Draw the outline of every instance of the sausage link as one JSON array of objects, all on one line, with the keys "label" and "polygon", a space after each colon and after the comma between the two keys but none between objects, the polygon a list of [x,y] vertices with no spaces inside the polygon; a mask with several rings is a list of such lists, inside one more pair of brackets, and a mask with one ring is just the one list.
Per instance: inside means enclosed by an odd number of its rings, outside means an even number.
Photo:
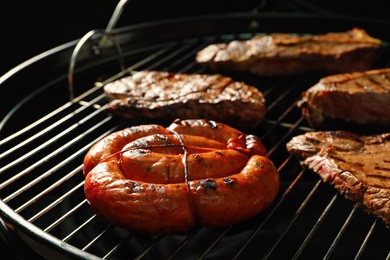
[{"label": "sausage link", "polygon": [[84,158],[83,167],[84,176],[94,167],[100,162],[105,159],[117,160],[117,153],[128,143],[144,136],[160,133],[162,134],[167,133],[171,133],[161,125],[150,124],[152,125],[145,125],[135,126],[122,130],[113,133],[103,138],[92,146]]},{"label": "sausage link", "polygon": [[269,206],[273,201],[278,193],[279,181],[279,175],[272,162],[265,157],[254,155],[240,173],[226,177],[202,179],[189,182],[190,194],[185,183],[165,184],[151,184],[127,179],[122,174],[118,165],[113,162],[103,162],[96,167],[86,176],[85,195],[95,212],[111,222],[119,226],[141,232],[153,234],[162,234],[176,232],[184,232],[193,228],[197,223],[206,227],[220,227],[234,224],[254,216]]},{"label": "sausage link", "polygon": [[[163,135],[158,134],[141,138],[126,145],[122,150],[120,161],[121,168],[124,175],[129,179],[133,179],[146,182],[159,183],[175,183],[202,178],[226,176],[238,172],[246,163],[249,158],[248,156],[235,150],[230,149],[226,149],[226,145],[216,141],[199,136],[182,135],[180,139],[175,134]],[[184,154],[184,150],[189,155]]]},{"label": "sausage link", "polygon": [[87,200],[95,212],[107,220],[119,226],[141,232],[159,234],[188,231],[198,223],[203,226],[214,227],[230,225],[248,219],[268,207],[276,197],[279,189],[279,174],[272,162],[265,156],[266,152],[258,137],[251,135],[247,135],[233,128],[217,122],[202,120],[176,120],[167,128],[157,125],[148,125],[133,127],[113,133],[95,144],[84,157],[85,192]]},{"label": "sausage link", "polygon": [[192,181],[189,182],[191,196],[194,206],[197,221],[203,226],[208,227],[219,227],[233,224],[250,218],[262,211],[272,203],[276,197],[279,189],[279,174],[273,163],[265,156],[253,155],[249,160],[245,167],[239,173],[224,177],[218,178],[211,178]]},{"label": "sausage link", "polygon": [[99,215],[110,222],[119,226],[141,232],[153,234],[162,234],[176,232],[184,232],[189,230],[195,226],[196,222],[195,216],[185,183],[169,184],[152,184],[126,179],[123,175],[117,163],[109,161],[110,162],[102,162],[92,169],[85,179],[85,190],[86,198],[93,210]]}]

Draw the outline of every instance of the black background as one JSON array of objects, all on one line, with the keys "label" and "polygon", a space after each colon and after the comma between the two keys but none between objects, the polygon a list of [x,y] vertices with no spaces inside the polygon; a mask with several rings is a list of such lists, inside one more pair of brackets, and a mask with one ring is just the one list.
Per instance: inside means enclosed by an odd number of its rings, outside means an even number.
[{"label": "black background", "polygon": [[[3,1],[0,5],[1,14],[0,18],[1,28],[1,50],[0,76],[23,62],[43,52],[60,45],[80,38],[92,29],[104,29],[107,25],[116,6],[119,1],[109,0],[69,0],[65,1],[22,1]],[[366,17],[372,19],[390,20],[390,14],[381,1],[358,1],[300,0],[289,1],[285,0],[273,0],[264,1],[242,0],[234,2],[215,0],[200,0],[196,1],[186,0],[166,0],[158,1],[135,0],[127,2],[125,9],[116,27],[149,21],[181,17],[232,12],[250,12],[256,10],[267,12],[328,12],[333,14]],[[15,258],[0,238],[0,251],[3,257],[9,255],[11,260]]]},{"label": "black background", "polygon": [[[18,0],[7,4],[7,8],[0,8],[6,14],[0,17],[2,26],[1,53],[2,57],[0,75],[24,61],[49,49],[82,37],[92,29],[105,29],[116,6],[119,1],[111,0],[82,0],[78,1],[70,0],[67,1],[25,1],[22,5]],[[127,3],[117,26],[126,25],[148,21],[192,15],[212,14],[223,12],[249,11],[261,1],[246,0],[227,5],[225,1],[212,1],[216,6],[210,6],[210,1],[199,0],[195,2],[190,0],[181,1],[173,0],[154,1],[140,0],[127,1]]]},{"label": "black background", "polygon": [[[67,1],[16,1],[3,1],[0,5],[1,9],[0,21],[2,25],[0,73],[2,75],[9,70],[30,58],[52,48],[79,38],[94,29],[105,29],[116,6],[119,1],[109,0],[69,0]],[[137,0],[129,0],[116,27],[148,21],[193,15],[200,15],[233,12],[250,12],[256,9],[267,12],[327,12],[337,14],[390,20],[388,9],[379,0],[361,1],[344,0],[340,1],[317,0],[242,0],[234,2],[218,0],[184,0],[163,0],[159,1]]]}]

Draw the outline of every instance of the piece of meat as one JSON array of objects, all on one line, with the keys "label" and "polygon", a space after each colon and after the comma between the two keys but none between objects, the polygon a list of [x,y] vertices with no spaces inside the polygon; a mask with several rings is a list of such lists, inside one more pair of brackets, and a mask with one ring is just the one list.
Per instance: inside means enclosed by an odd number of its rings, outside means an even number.
[{"label": "piece of meat", "polygon": [[390,150],[390,133],[386,133],[378,135],[364,136],[349,132],[343,131],[320,131],[318,132],[308,132],[304,134],[293,137],[286,145],[288,151],[298,157],[302,165],[318,174],[324,182],[330,183],[336,189],[348,199],[354,202],[358,206],[381,219],[387,227],[390,227],[390,162],[388,154]]},{"label": "piece of meat", "polygon": [[110,102],[106,111],[111,114],[127,118],[147,118],[173,120],[177,118],[186,119],[198,118],[214,120],[234,126],[239,127],[256,127],[263,119],[266,112],[264,95],[255,87],[241,82],[234,81],[232,78],[220,75],[192,74],[185,74],[157,71],[140,71],[131,76],[125,77],[110,83],[104,86],[104,91]]},{"label": "piece of meat", "polygon": [[362,28],[355,28],[344,32],[331,32],[326,34],[316,35],[279,34],[261,35],[256,36],[248,40],[242,41],[235,40],[228,43],[220,43],[212,44],[199,51],[196,56],[196,61],[200,64],[207,66],[215,70],[246,72],[262,76],[289,75],[315,71],[321,71],[336,73],[365,70],[371,69],[376,60],[378,51],[381,45],[381,40],[370,36]]},{"label": "piece of meat", "polygon": [[345,121],[361,124],[373,123],[383,125],[390,123],[390,67],[382,69],[331,75],[323,78],[316,84],[306,91],[302,93],[302,98],[297,102],[297,106],[301,108],[303,117],[307,119],[308,123],[312,126],[316,126],[320,124],[327,118],[341,119]]},{"label": "piece of meat", "polygon": [[167,128],[157,125],[143,125],[135,126],[112,133],[102,139],[92,146],[85,157],[83,170],[85,178],[84,188],[85,196],[91,207],[98,215],[116,225],[136,231],[151,234],[179,233],[188,231],[198,224],[207,227],[219,227],[231,225],[246,220],[263,211],[274,201],[279,190],[279,174],[271,160],[266,157],[266,150],[259,138],[253,135],[247,135],[225,124],[200,119],[198,120],[176,120]]}]

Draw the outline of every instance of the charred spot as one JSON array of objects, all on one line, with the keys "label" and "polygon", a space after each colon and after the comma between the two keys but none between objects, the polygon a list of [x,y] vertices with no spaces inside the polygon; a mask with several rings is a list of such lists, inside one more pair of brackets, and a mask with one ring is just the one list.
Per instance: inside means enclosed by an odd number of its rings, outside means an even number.
[{"label": "charred spot", "polygon": [[150,184],[149,187],[152,192],[156,192],[157,190],[157,189],[156,185],[152,184]]},{"label": "charred spot", "polygon": [[[390,168],[386,167],[379,166],[375,166],[374,169],[377,170],[386,171],[390,171]],[[389,177],[381,176],[383,177],[378,176],[377,178],[386,178],[386,179]]]},{"label": "charred spot", "polygon": [[133,156],[144,156],[151,153],[151,151],[149,150],[144,149],[140,148],[136,148],[132,147],[134,148],[130,148],[122,151],[124,155],[125,153],[130,154]]},{"label": "charred spot", "polygon": [[179,190],[181,189],[181,185],[177,184],[174,186],[173,187]]},{"label": "charred spot", "polygon": [[321,143],[321,141],[317,139],[313,138],[307,137],[307,141],[312,144],[316,146],[320,145]]},{"label": "charred spot", "polygon": [[189,155],[195,159],[197,163],[203,163],[203,164],[205,163],[205,159],[201,156],[198,154],[191,154]]},{"label": "charred spot", "polygon": [[137,147],[149,147],[149,143],[144,139],[138,139],[134,142],[134,146]]},{"label": "charred spot", "polygon": [[134,181],[131,181],[131,183],[134,189],[135,188],[139,188],[140,186],[140,184]]},{"label": "charred spot", "polygon": [[264,167],[261,163],[257,162],[254,163],[260,168],[263,168]]},{"label": "charred spot", "polygon": [[339,138],[349,139],[358,142],[363,143],[365,142],[361,140],[359,136],[353,133],[344,131],[336,131],[332,132],[328,132]]},{"label": "charred spot", "polygon": [[133,150],[132,152],[139,156],[145,156],[146,154],[150,154],[151,152],[150,150],[142,149],[135,149],[137,150]]},{"label": "charred spot", "polygon": [[203,179],[205,180],[200,180],[200,184],[203,188],[207,188],[216,190],[217,186],[216,187],[216,182],[212,179]]},{"label": "charred spot", "polygon": [[229,187],[232,187],[234,183],[234,180],[228,177],[226,177],[223,179],[225,184]]},{"label": "charred spot", "polygon": [[207,123],[212,127],[210,128],[217,129],[218,128],[218,124],[214,121],[212,120],[208,120]]},{"label": "charred spot", "polygon": [[159,134],[155,134],[155,137],[163,141],[164,142],[169,142],[169,138],[167,136]]},{"label": "charred spot", "polygon": [[216,151],[215,153],[221,156],[223,155],[220,151]]},{"label": "charred spot", "polygon": [[364,163],[356,162],[352,163],[353,165],[359,167],[363,167],[364,165]]},{"label": "charred spot", "polygon": [[134,181],[129,181],[131,182],[125,182],[124,185],[125,187],[130,189],[132,191],[129,191],[130,193],[134,191],[139,191],[141,187],[142,186],[138,183]]},{"label": "charred spot", "polygon": [[[138,100],[134,99],[126,99],[127,103],[130,107],[136,107],[138,102]],[[125,108],[121,108],[122,111],[125,111]]]}]

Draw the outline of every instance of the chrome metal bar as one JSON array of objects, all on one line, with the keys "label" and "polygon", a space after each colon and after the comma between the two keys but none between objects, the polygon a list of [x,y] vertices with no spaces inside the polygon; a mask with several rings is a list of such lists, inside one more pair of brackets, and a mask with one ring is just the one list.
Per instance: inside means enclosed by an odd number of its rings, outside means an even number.
[{"label": "chrome metal bar", "polygon": [[106,33],[100,41],[98,47],[99,50],[104,47],[105,44],[107,40],[107,36],[112,30],[116,25],[125,7],[129,1],[130,0],[121,0],[117,5],[113,13],[105,30],[105,34]]}]

